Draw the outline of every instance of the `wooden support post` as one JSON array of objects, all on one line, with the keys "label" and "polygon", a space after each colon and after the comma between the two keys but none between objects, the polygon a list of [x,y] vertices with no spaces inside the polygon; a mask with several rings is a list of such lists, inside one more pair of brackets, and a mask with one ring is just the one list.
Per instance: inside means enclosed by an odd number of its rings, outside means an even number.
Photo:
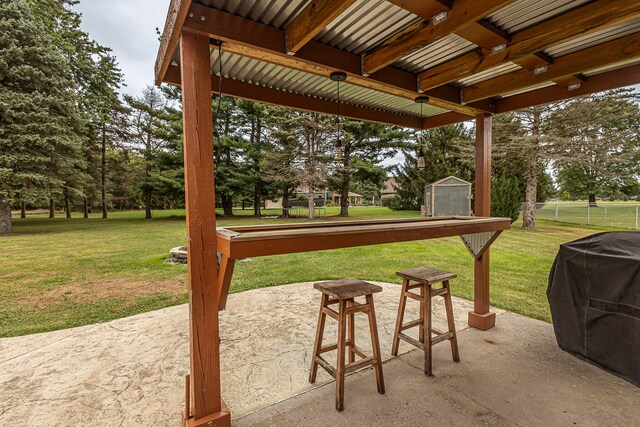
[{"label": "wooden support post", "polygon": [[[475,216],[490,217],[491,160],[492,116],[488,114],[480,114],[476,118],[475,197]],[[474,310],[469,313],[468,320],[469,325],[481,330],[487,330],[495,326],[495,313],[490,313],[489,277],[490,265],[489,256],[490,256],[488,248],[482,255],[474,261]]]},{"label": "wooden support post", "polygon": [[219,282],[217,278],[216,224],[215,211],[212,114],[209,37],[183,32],[181,36],[181,73],[183,104],[183,132],[186,210],[188,257],[189,322],[190,332],[190,410],[183,413],[183,426],[191,427],[204,426],[230,426],[230,413],[221,400],[220,383],[219,330],[218,316]]}]

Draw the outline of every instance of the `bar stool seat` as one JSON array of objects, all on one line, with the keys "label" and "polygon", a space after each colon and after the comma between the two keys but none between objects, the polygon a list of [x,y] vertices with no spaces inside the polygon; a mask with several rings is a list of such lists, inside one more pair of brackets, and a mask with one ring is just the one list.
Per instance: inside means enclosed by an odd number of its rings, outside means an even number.
[{"label": "bar stool seat", "polygon": [[[396,275],[403,277],[403,281],[397,318],[392,345],[392,355],[397,357],[399,346],[399,341],[402,340],[419,348],[424,351],[424,370],[426,375],[432,376],[432,346],[443,341],[450,340],[452,355],[454,362],[460,362],[453,312],[449,280],[456,278],[457,274],[427,267],[417,267],[411,269],[397,272]],[[432,327],[432,297],[443,296],[447,317],[448,331],[441,331]],[[420,302],[420,318],[406,323],[404,321],[407,298],[411,298]],[[407,335],[402,331],[419,326],[419,339],[417,340]],[[442,282],[442,287],[434,289],[432,285]],[[419,294],[410,291],[415,289],[419,289]]]},{"label": "bar stool seat", "polygon": [[[338,280],[315,283],[314,288],[322,292],[321,304],[309,378],[310,383],[316,382],[317,369],[319,365],[328,372],[336,381],[336,409],[341,412],[344,407],[344,382],[345,374],[368,366],[374,367],[378,392],[384,395],[385,389],[373,298],[373,294],[382,291],[382,287],[356,279],[343,279]],[[355,314],[360,312],[367,314],[369,321],[373,355],[368,357],[363,350],[356,345],[355,338]],[[337,343],[324,346],[322,345],[326,316],[330,316],[338,321],[338,338]],[[321,354],[337,349],[337,363],[335,369],[323,358]],[[345,349],[348,349],[349,364],[345,364]],[[365,302],[361,303],[354,301],[358,297],[365,297]],[[330,308],[337,303],[337,310]],[[356,355],[360,358],[357,362]]]}]

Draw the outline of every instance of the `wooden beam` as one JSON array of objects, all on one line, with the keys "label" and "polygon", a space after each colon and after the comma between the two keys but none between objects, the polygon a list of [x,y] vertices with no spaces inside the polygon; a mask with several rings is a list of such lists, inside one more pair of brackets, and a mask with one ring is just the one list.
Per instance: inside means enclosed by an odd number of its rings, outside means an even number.
[{"label": "wooden beam", "polygon": [[482,1],[472,0],[458,0],[452,7],[446,20],[440,23],[426,22],[412,26],[389,39],[380,46],[362,57],[362,74],[367,75],[371,74],[424,47],[448,35],[461,29],[467,25],[483,18],[500,8],[515,0],[486,0]]},{"label": "wooden beam", "polygon": [[584,78],[579,87],[571,90],[567,87],[563,86],[552,86],[497,100],[496,101],[496,109],[498,113],[507,112],[545,103],[554,102],[603,91],[633,85],[640,84],[640,65],[633,65],[627,67],[621,68]]},{"label": "wooden beam", "polygon": [[448,11],[452,8],[453,0],[389,0],[389,2],[394,4],[426,20],[430,20],[436,14],[443,11]]},{"label": "wooden beam", "polygon": [[485,49],[490,49],[503,43],[508,43],[511,39],[508,33],[503,31],[488,21],[484,20],[478,20],[480,21],[473,22],[457,31],[456,32],[457,35]]},{"label": "wooden beam", "polygon": [[162,81],[171,61],[171,58],[179,40],[183,23],[191,5],[191,0],[171,0],[168,11],[162,36],[160,41],[160,45],[155,64],[155,82],[158,86]]},{"label": "wooden beam", "polygon": [[[391,67],[387,67],[368,77],[363,77],[360,73],[361,67],[360,56],[316,42],[311,40],[293,56],[287,55],[285,47],[285,32],[269,26],[197,4],[192,4],[190,10],[194,16],[187,16],[184,26],[185,30],[208,36],[223,42],[223,50],[258,59],[285,67],[327,77],[334,71],[339,70],[346,72],[348,83],[413,100],[421,94],[417,92],[417,78],[415,74]],[[481,112],[491,111],[491,104],[487,102],[486,107],[467,107],[460,104],[460,90],[451,86],[444,86],[425,93],[429,98],[432,105],[473,116]]]},{"label": "wooden beam", "polygon": [[191,401],[190,413],[183,414],[183,422],[188,426],[204,425],[203,420],[215,420],[217,425],[230,426],[230,414],[223,410],[220,388],[220,367],[218,305],[219,293],[217,275],[216,227],[213,149],[213,141],[209,43],[209,38],[189,33],[182,33],[180,43],[183,116],[183,134],[188,263],[190,373]]},{"label": "wooden beam", "polygon": [[640,57],[640,33],[636,33],[557,58],[553,64],[547,66],[546,71],[537,73],[527,70],[521,70],[467,87],[462,90],[464,101],[470,102],[498,95],[505,92],[513,91],[549,81],[564,76],[576,74],[596,68],[634,59]]},{"label": "wooden beam", "polygon": [[620,23],[640,17],[640,4],[635,0],[597,0],[587,4],[512,35],[511,40],[503,51],[494,54],[489,50],[478,49],[463,55],[455,59],[431,68],[419,74],[420,81],[419,85],[421,90],[429,90],[488,69],[509,61],[518,62],[521,58],[536,53],[566,40],[598,31]]},{"label": "wooden beam", "polygon": [[[488,114],[483,114],[476,117],[475,195],[474,200],[474,212],[476,216],[490,216],[491,204],[491,163],[492,117]],[[492,328],[495,324],[495,313],[490,313],[490,295],[489,291],[490,277],[489,249],[474,261],[474,311],[469,313],[468,320],[469,325],[478,329],[485,330]]]},{"label": "wooden beam", "polygon": [[[224,79],[222,87],[224,95],[230,96],[307,111],[333,115],[337,115],[337,105],[335,101],[317,98],[279,90],[231,79]],[[421,129],[421,119],[418,117],[341,103],[340,108],[341,116],[362,120],[394,125],[408,128]],[[180,69],[172,65],[167,72],[165,82],[180,85]],[[219,77],[212,74],[211,79],[212,91],[217,92],[219,85]]]},{"label": "wooden beam", "polygon": [[453,124],[466,121],[473,120],[473,117],[454,112],[450,112],[428,117],[423,120],[423,128],[428,129]]},{"label": "wooden beam", "polygon": [[356,0],[313,0],[305,7],[287,27],[285,32],[287,53],[293,55],[330,23],[349,8]]}]

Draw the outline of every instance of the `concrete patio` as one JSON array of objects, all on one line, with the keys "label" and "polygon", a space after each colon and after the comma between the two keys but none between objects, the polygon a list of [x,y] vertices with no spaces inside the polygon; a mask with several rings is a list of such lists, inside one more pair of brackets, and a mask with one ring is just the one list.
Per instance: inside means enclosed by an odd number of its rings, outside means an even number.
[{"label": "concrete patio", "polygon": [[[221,313],[222,392],[237,425],[544,425],[640,425],[640,392],[636,387],[559,350],[550,324],[498,310],[497,327],[487,332],[466,329],[466,315],[472,303],[459,299],[453,299],[462,362],[453,364],[447,343],[434,347],[434,376],[428,379],[420,370],[422,355],[403,343],[401,357],[390,359],[390,346],[400,286],[381,283],[385,291],[375,296],[384,365],[387,394],[377,395],[373,372],[368,369],[347,377],[344,413],[334,412],[334,386],[329,376],[321,370],[317,385],[307,383],[309,360],[317,318],[319,295],[309,282],[256,290],[230,295],[227,310]],[[186,306],[179,306],[101,324],[42,334],[0,340],[0,425],[64,426],[82,423],[104,426],[153,425],[179,425],[184,401],[184,378],[188,364],[188,327]],[[366,320],[363,316],[356,334],[362,347],[369,349]],[[444,327],[443,306],[435,305],[435,326]],[[327,324],[327,343],[335,334],[335,326]]]}]

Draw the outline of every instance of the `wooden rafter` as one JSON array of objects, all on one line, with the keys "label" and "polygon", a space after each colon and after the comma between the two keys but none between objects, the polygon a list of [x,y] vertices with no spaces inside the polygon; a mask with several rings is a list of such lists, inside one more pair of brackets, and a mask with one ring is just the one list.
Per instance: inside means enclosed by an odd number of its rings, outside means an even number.
[{"label": "wooden rafter", "polygon": [[[223,84],[223,94],[230,96],[276,105],[307,111],[310,111],[333,115],[337,115],[337,105],[335,101],[317,98],[279,90],[231,79],[224,79]],[[341,116],[362,120],[395,125],[408,128],[418,129],[422,128],[421,119],[418,117],[341,103],[340,108]],[[172,65],[166,73],[165,82],[173,84],[180,85],[180,68]],[[220,81],[218,76],[211,75],[212,91],[217,93]],[[470,117],[461,115],[463,117]]]},{"label": "wooden rafter", "polygon": [[[184,30],[208,36],[222,41],[224,50],[289,68],[327,77],[334,71],[339,70],[347,73],[347,81],[355,85],[413,100],[418,96],[416,75],[393,67],[387,67],[368,77],[360,75],[360,56],[311,40],[293,56],[287,55],[285,47],[285,32],[269,26],[201,5],[193,4],[190,10],[194,16],[188,16],[184,24]],[[444,86],[426,93],[429,98],[429,103],[442,108],[473,116],[481,112],[493,111],[490,103],[468,107],[460,104],[460,90],[451,86]]]},{"label": "wooden rafter", "polygon": [[511,40],[503,51],[494,54],[489,50],[478,49],[452,60],[429,69],[419,75],[421,90],[429,90],[488,69],[509,61],[520,62],[524,58],[564,41],[593,32],[627,21],[640,17],[640,3],[636,0],[597,0],[512,35]]},{"label": "wooden rafter", "polygon": [[638,84],[640,84],[640,65],[632,65],[588,77],[584,77],[579,86],[571,89],[569,87],[556,85],[497,100],[496,103],[496,112],[501,113],[529,107],[535,105],[564,100],[579,96],[587,95],[598,92]]},{"label": "wooden rafter", "polygon": [[447,19],[439,23],[427,22],[419,23],[397,34],[372,51],[364,55],[362,59],[362,73],[366,75],[371,74],[416,51],[446,36],[463,28],[468,25],[481,19],[498,9],[510,3],[515,0],[486,0],[482,1],[472,0],[458,0],[448,12]]},{"label": "wooden rafter", "polygon": [[463,89],[463,99],[468,102],[472,102],[501,94],[510,91],[514,91],[562,77],[579,73],[599,67],[618,63],[637,58],[640,59],[640,33],[635,33],[630,35],[564,56],[556,59],[553,64],[547,66],[546,71],[537,73],[525,69],[472,85]]},{"label": "wooden rafter", "polygon": [[191,0],[171,0],[166,18],[165,25],[159,48],[155,65],[155,83],[159,85],[163,80],[165,74],[169,66],[172,54],[178,44],[183,23],[186,17],[191,4]]},{"label": "wooden rafter", "polygon": [[350,7],[356,0],[312,0],[285,29],[287,54],[294,54],[331,22]]}]

